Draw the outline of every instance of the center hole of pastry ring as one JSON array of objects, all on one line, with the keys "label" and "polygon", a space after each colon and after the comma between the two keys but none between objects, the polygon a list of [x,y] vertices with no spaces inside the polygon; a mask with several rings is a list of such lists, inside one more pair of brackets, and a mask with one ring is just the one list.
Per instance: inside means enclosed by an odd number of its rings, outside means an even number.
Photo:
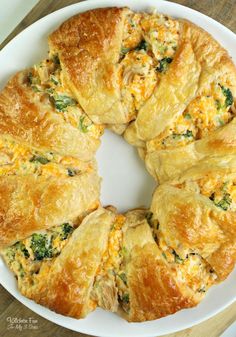
[{"label": "center hole of pastry ring", "polygon": [[98,170],[99,174],[102,178],[101,189],[101,202],[103,206],[110,205],[115,206],[119,212],[124,212],[131,209],[143,206],[149,208],[150,206],[152,195],[156,185],[154,180],[147,171],[144,163],[140,158],[136,149],[130,145],[120,136],[106,129],[101,139],[101,145],[98,150],[96,156],[98,164]]}]

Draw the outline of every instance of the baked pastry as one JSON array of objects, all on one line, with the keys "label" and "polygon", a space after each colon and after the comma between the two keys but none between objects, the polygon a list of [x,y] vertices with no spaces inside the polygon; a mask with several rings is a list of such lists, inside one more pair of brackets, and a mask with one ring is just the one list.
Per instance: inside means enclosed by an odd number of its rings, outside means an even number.
[{"label": "baked pastry", "polygon": [[[216,130],[229,123],[234,117],[236,111],[234,105],[236,94],[236,68],[226,51],[205,31],[189,22],[180,20],[181,31],[178,48],[174,58],[153,94],[139,111],[137,118],[127,129],[124,136],[128,142],[142,149],[141,156],[145,161],[149,170],[160,183],[174,177],[176,171],[175,158],[185,152],[187,165],[191,165],[189,156],[194,157],[190,144],[209,136]],[[178,165],[177,174],[186,168],[182,159],[183,166]],[[154,170],[161,173],[154,174]],[[181,51],[183,56],[181,60]]]},{"label": "baked pastry", "polygon": [[[49,56],[38,64],[14,75],[0,94],[0,251],[5,261],[16,276],[20,293],[60,314],[82,319],[97,307],[117,313],[132,323],[156,319],[196,305],[201,301],[209,288],[225,279],[233,269],[236,259],[234,186],[236,177],[235,134],[236,128],[235,109],[236,85],[236,69],[227,52],[206,32],[188,21],[171,18],[163,14],[134,12],[127,8],[102,8],[76,15],[65,22],[49,36]],[[99,201],[100,185],[95,156],[105,126],[123,137],[136,147],[148,170],[161,185],[157,187],[149,209],[136,209],[120,215],[113,206],[103,207]]]}]

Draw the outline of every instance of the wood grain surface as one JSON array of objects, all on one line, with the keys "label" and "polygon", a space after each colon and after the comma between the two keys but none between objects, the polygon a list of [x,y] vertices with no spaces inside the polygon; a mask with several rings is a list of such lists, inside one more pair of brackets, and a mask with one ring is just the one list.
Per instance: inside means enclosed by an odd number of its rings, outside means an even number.
[{"label": "wood grain surface", "polygon": [[[0,286],[0,337],[12,337],[16,336],[23,337],[84,337],[89,336],[83,334],[74,332],[56,325],[42,318],[24,306],[8,293],[4,288]],[[174,2],[184,5],[199,11],[213,18],[222,23],[236,33],[236,0],[175,0]],[[219,337],[226,328],[236,320],[236,302],[224,311],[212,318],[196,326],[186,330],[165,336],[166,337]],[[29,25],[44,16],[60,8],[79,2],[78,0],[41,0],[14,30],[0,46],[0,50],[16,35]],[[21,320],[21,324],[13,323],[16,319]]]}]

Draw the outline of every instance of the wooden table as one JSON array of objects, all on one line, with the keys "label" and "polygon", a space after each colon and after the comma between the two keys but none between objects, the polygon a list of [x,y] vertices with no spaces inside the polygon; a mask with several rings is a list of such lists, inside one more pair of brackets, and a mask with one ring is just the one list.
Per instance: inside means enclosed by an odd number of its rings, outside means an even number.
[{"label": "wooden table", "polygon": [[[84,337],[89,336],[79,333],[73,332],[58,326],[42,318],[24,306],[15,299],[4,289],[0,285],[0,337],[12,337],[16,336],[25,337],[58,337],[71,336]],[[236,5],[235,0],[175,0],[174,2],[182,4],[197,10],[212,17],[226,26],[236,33]],[[228,326],[236,320],[236,303],[235,303],[221,313],[205,322],[187,330],[169,335],[165,337],[219,337]],[[41,0],[0,46],[0,49],[17,34],[26,27],[40,18],[62,7],[79,2],[78,0]],[[28,320],[28,328],[19,332],[20,327],[16,325],[10,326],[10,320],[15,318]]]}]

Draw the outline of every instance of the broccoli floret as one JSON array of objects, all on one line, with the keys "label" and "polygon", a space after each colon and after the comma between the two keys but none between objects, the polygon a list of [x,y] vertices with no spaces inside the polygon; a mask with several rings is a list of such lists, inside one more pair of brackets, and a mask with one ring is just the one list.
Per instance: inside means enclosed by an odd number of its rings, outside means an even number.
[{"label": "broccoli floret", "polygon": [[192,131],[188,130],[184,133],[182,134],[175,134],[175,133],[172,135],[173,139],[181,139],[181,137],[188,138],[192,138],[193,136],[193,135]]},{"label": "broccoli floret", "polygon": [[54,64],[56,65],[60,65],[60,61],[58,55],[54,55],[52,58]]},{"label": "broccoli floret", "polygon": [[233,96],[231,90],[228,88],[223,87],[225,86],[221,86],[222,91],[225,97],[225,105],[226,109],[227,107],[232,105],[233,103]]},{"label": "broccoli floret", "polygon": [[63,240],[67,239],[69,235],[73,232],[73,227],[68,223],[64,223],[62,226],[62,233],[60,234],[61,240]]},{"label": "broccoli floret", "polygon": [[13,248],[18,249],[23,253],[26,258],[29,258],[30,255],[24,244],[21,242],[19,241],[15,243],[13,247]]},{"label": "broccoli floret", "polygon": [[46,158],[41,156],[38,156],[34,155],[30,160],[30,162],[38,162],[43,165],[44,165],[50,162],[51,161]]},{"label": "broccoli floret", "polygon": [[148,47],[148,45],[146,41],[144,40],[142,40],[137,46],[135,49],[136,50],[143,50],[147,51]]},{"label": "broccoli floret", "polygon": [[91,125],[85,125],[84,122],[85,116],[81,116],[79,122],[79,128],[83,133],[87,133],[89,130],[89,126]]},{"label": "broccoli floret", "polygon": [[52,97],[56,110],[60,112],[65,111],[68,106],[75,106],[77,104],[76,100],[68,96],[64,95],[56,95],[52,96]]},{"label": "broccoli floret", "polygon": [[51,244],[48,239],[46,234],[38,234],[36,233],[32,235],[31,242],[31,248],[34,254],[35,260],[42,260],[46,258],[51,258],[53,255],[53,250]]},{"label": "broccoli floret", "polygon": [[121,50],[121,54],[123,55],[127,54],[130,50],[130,48],[128,48],[122,47]]},{"label": "broccoli floret", "polygon": [[124,272],[120,274],[118,274],[118,275],[122,281],[123,281],[126,286],[127,284],[127,277],[125,273]]},{"label": "broccoli floret", "polygon": [[216,201],[215,198],[214,192],[210,197],[210,198],[214,203],[215,205],[225,211],[228,210],[229,207],[232,201],[232,200],[229,193],[225,193],[223,197],[220,201]]},{"label": "broccoli floret", "polygon": [[125,293],[122,297],[122,301],[125,303],[129,303],[129,294],[126,293],[126,295]]},{"label": "broccoli floret", "polygon": [[159,66],[155,69],[159,72],[165,72],[167,70],[168,64],[170,64],[171,63],[173,59],[169,57],[164,57],[166,58],[161,59],[159,63]]}]

